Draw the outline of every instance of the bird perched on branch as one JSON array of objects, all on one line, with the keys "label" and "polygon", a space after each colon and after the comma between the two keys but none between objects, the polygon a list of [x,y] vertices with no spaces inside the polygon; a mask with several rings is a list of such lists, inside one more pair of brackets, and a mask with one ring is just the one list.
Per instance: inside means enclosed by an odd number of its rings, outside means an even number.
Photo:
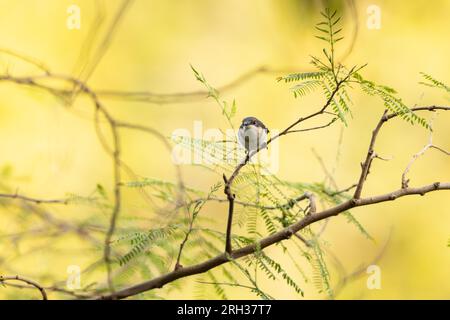
[{"label": "bird perched on branch", "polygon": [[258,119],[254,117],[247,117],[243,119],[243,120],[238,132],[238,139],[240,144],[246,149],[247,153],[254,152],[267,147],[267,136],[269,132],[268,128]]}]

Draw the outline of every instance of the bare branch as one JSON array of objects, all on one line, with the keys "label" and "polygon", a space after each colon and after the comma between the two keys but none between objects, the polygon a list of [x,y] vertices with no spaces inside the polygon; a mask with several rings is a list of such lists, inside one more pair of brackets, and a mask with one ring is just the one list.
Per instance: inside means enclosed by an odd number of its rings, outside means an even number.
[{"label": "bare branch", "polygon": [[[93,294],[85,293],[83,293],[65,289],[57,286],[50,286],[48,287],[41,287],[47,292],[56,292],[60,293],[79,299],[88,299],[93,297]],[[7,286],[22,289],[35,289],[35,286],[24,284],[7,283]]]},{"label": "bare branch", "polygon": [[8,284],[4,282],[11,281],[18,281],[23,282],[34,287],[40,291],[43,300],[48,300],[47,295],[45,290],[41,285],[36,282],[17,275],[15,276],[4,276],[0,275],[0,283]]},{"label": "bare branch", "polygon": [[34,198],[26,196],[20,195],[18,193],[12,194],[6,194],[0,193],[0,198],[18,199],[21,200],[35,203],[36,204],[64,204],[64,205],[68,204],[69,200],[70,199],[44,199]]},{"label": "bare branch", "polygon": [[315,198],[314,194],[313,194],[309,192],[305,192],[304,196],[309,199],[309,209],[308,214],[312,214],[316,213],[316,207]]},{"label": "bare branch", "polygon": [[333,118],[331,121],[326,124],[325,125],[308,128],[295,130],[289,130],[286,134],[302,132],[309,131],[326,128],[327,127],[331,126],[338,118]]},{"label": "bare branch", "polygon": [[[428,142],[418,153],[414,154],[412,158],[406,167],[402,175],[402,181],[401,185],[403,189],[404,188],[408,187],[409,181],[411,180],[407,179],[407,175],[410,170],[412,166],[419,157],[425,154],[427,150],[431,149],[435,149],[447,155],[450,155],[450,153],[443,149],[434,145],[433,142],[433,138],[432,131],[430,131],[429,140]],[[430,126],[431,128],[431,124],[430,122]]]},{"label": "bare branch", "polygon": [[295,233],[294,236],[300,240],[300,241],[304,243],[304,245],[308,247],[312,247],[312,245],[310,241],[306,240],[303,236],[298,233]]},{"label": "bare branch", "polygon": [[385,110],[375,129],[373,130],[372,135],[367,154],[365,161],[361,165],[361,174],[354,194],[354,198],[356,199],[360,198],[363,187],[371,166],[373,159],[377,156],[374,150],[375,145],[377,137],[382,126],[388,119],[387,114],[389,110]]},{"label": "bare branch", "polygon": [[[450,111],[450,106],[443,106],[431,105],[433,106],[428,106],[414,107],[410,109],[412,112],[419,111],[429,111],[433,112],[438,110],[449,111]],[[389,120],[396,117],[400,115],[401,114],[392,113],[387,115],[386,114],[386,119]]]},{"label": "bare branch", "polygon": [[[372,162],[374,158],[381,158],[376,154],[374,149],[377,137],[382,126],[389,120],[400,115],[395,113],[388,114],[388,110],[385,110],[376,127],[373,131],[371,139],[365,161],[361,165],[361,174],[354,194],[354,198],[356,199],[360,198],[363,187],[369,173]],[[444,106],[428,106],[426,107],[415,107],[410,109],[412,112],[417,111],[423,111],[450,110],[450,107]]]},{"label": "bare branch", "polygon": [[407,188],[410,180],[408,178],[407,180],[407,175],[415,161],[421,156],[425,154],[428,149],[435,149],[447,155],[450,155],[450,152],[447,151],[430,143],[428,143],[428,144],[424,146],[424,148],[414,155],[408,164],[404,171],[402,175],[402,188]]},{"label": "bare branch", "polygon": [[330,196],[334,196],[339,195],[343,193],[345,193],[353,189],[358,185],[356,184],[354,184],[344,189],[331,193],[329,193]]},{"label": "bare branch", "polygon": [[232,194],[231,189],[231,184],[224,174],[223,173],[223,178],[225,185],[224,193],[226,194],[228,202],[229,202],[228,217],[226,233],[226,239],[225,252],[229,255],[232,251],[231,238],[231,231],[233,215],[234,207],[235,194]]}]

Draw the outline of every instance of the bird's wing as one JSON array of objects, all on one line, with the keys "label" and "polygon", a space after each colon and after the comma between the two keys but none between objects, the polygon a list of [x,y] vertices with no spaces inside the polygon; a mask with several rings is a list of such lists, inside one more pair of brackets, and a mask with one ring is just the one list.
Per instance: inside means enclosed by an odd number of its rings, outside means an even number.
[{"label": "bird's wing", "polygon": [[265,124],[258,119],[256,117],[255,120],[257,122],[258,126],[266,130],[267,132],[268,133],[269,133],[269,129],[264,125]]},{"label": "bird's wing", "polygon": [[243,146],[245,149],[245,133],[243,128],[241,128],[243,127],[239,128],[238,133],[238,140],[242,147]]}]

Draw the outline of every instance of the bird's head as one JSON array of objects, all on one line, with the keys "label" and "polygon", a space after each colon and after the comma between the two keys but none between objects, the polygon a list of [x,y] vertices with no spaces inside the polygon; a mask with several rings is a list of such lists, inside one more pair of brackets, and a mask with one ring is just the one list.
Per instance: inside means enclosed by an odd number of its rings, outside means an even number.
[{"label": "bird's head", "polygon": [[243,126],[247,126],[252,125],[258,126],[258,122],[259,122],[257,118],[253,117],[247,117],[243,119],[242,124]]},{"label": "bird's head", "polygon": [[269,131],[265,125],[258,119],[255,117],[245,117],[242,122],[241,127],[255,126],[255,127],[263,129],[268,133]]}]

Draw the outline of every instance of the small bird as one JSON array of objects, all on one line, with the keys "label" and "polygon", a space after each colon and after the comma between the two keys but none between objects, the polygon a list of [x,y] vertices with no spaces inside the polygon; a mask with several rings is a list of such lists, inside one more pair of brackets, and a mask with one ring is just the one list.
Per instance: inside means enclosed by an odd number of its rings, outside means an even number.
[{"label": "small bird", "polygon": [[267,135],[269,132],[268,128],[258,119],[254,117],[247,117],[243,119],[243,120],[238,132],[238,138],[239,142],[246,150],[248,154],[251,152],[258,151],[263,148],[267,147]]}]

